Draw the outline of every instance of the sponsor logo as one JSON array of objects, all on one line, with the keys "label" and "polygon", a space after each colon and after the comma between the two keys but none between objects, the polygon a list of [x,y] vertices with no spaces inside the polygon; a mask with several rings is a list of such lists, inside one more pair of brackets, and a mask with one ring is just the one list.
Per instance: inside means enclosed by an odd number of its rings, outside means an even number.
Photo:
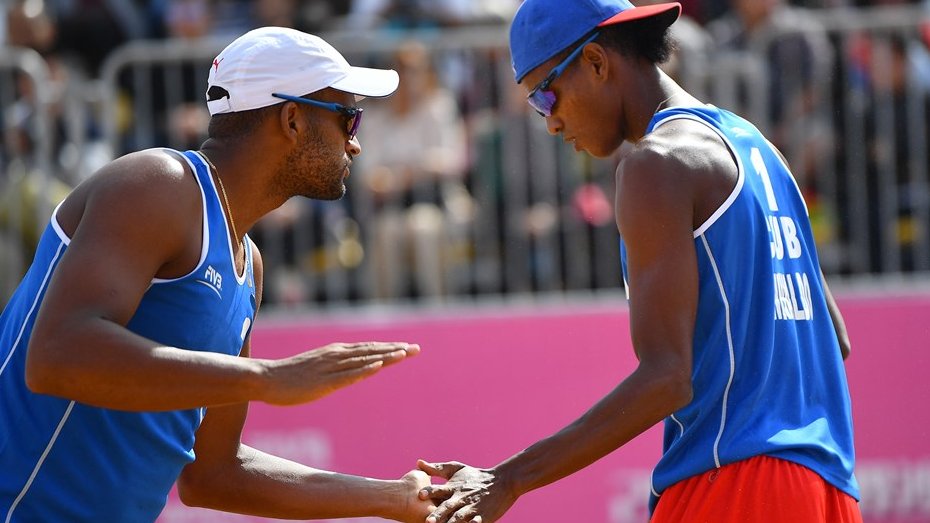
[{"label": "sponsor logo", "polygon": [[197,282],[206,286],[215,292],[220,299],[222,299],[221,289],[222,291],[222,275],[211,266],[208,266],[203,276],[203,279],[196,280]]}]

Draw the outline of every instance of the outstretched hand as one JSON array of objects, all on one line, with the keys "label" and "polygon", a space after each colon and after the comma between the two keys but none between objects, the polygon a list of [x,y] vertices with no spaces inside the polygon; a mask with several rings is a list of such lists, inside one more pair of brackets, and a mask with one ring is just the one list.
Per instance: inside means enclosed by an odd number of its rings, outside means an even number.
[{"label": "outstretched hand", "polygon": [[429,498],[422,499],[417,494],[430,485],[430,476],[419,470],[412,470],[403,476],[400,480],[405,495],[403,497],[403,506],[396,515],[388,516],[392,519],[406,523],[424,523],[425,519],[435,510],[436,506]]},{"label": "outstretched hand", "polygon": [[265,380],[261,398],[268,403],[279,405],[292,405],[315,401],[343,387],[350,385],[374,374],[384,367],[401,361],[420,352],[420,345],[397,342],[367,342],[365,343],[335,343],[287,358],[274,361],[265,361]]},{"label": "outstretched hand", "polygon": [[421,490],[419,496],[421,500],[430,500],[438,505],[425,521],[429,523],[495,523],[513,504],[518,497],[511,493],[504,480],[492,469],[479,469],[457,462],[431,463],[419,459],[418,468],[431,476],[444,478],[448,481],[442,485],[430,485]]}]

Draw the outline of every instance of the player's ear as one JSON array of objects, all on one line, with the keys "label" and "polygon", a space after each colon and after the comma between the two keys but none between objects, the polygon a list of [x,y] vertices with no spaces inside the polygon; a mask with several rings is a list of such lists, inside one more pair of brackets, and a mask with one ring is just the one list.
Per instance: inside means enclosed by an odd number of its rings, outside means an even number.
[{"label": "player's ear", "polygon": [[609,68],[609,62],[607,53],[605,48],[595,41],[586,45],[582,52],[582,58],[598,79],[606,79]]},{"label": "player's ear", "polygon": [[278,112],[278,126],[284,135],[291,141],[297,142],[301,126],[306,124],[297,103],[288,101],[282,104]]}]

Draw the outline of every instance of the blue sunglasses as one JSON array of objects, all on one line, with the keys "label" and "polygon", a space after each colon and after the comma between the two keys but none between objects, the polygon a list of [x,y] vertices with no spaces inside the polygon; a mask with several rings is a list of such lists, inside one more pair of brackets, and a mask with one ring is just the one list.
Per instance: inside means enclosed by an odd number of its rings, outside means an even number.
[{"label": "blue sunglasses", "polygon": [[527,97],[528,103],[534,109],[542,116],[547,117],[551,116],[553,108],[556,102],[556,94],[552,91],[548,90],[552,82],[560,76],[572,61],[578,57],[585,46],[590,43],[598,37],[600,33],[595,32],[574,50],[561,62],[553,68],[543,80],[534,87]]},{"label": "blue sunglasses", "polygon": [[347,130],[350,140],[354,139],[359,129],[362,117],[363,109],[358,107],[351,107],[332,102],[326,102],[284,94],[278,93],[272,93],[272,96],[293,102],[306,104],[342,114],[347,120]]}]

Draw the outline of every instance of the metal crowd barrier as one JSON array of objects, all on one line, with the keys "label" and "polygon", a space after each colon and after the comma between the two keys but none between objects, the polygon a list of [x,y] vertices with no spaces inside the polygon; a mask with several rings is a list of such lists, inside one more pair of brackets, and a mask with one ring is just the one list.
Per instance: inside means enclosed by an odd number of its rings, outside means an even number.
[{"label": "metal crowd barrier", "polygon": [[[713,58],[706,81],[717,98],[710,100],[748,116],[784,151],[806,196],[825,273],[836,275],[905,275],[926,273],[930,268],[930,185],[928,181],[928,123],[930,119],[930,14],[921,6],[893,8],[839,9],[802,12],[802,24],[769,33],[758,39],[749,56],[720,55]],[[799,61],[773,75],[773,69],[766,67],[766,60],[778,51],[778,45],[802,37],[821,44],[811,65]]]},{"label": "metal crowd barrier", "polygon": [[51,212],[49,200],[43,196],[50,193],[53,175],[51,111],[52,93],[49,87],[49,71],[45,61],[32,49],[0,48],[0,131],[2,138],[0,145],[0,303],[4,303],[14,289],[31,259],[33,246]]},{"label": "metal crowd barrier", "polygon": [[[403,136],[373,136],[360,132],[363,153],[350,178],[348,196],[343,202],[291,202],[298,218],[282,227],[275,218],[260,222],[252,232],[262,248],[266,267],[266,291],[269,301],[287,304],[419,301],[442,301],[472,296],[533,295],[540,292],[615,289],[621,284],[612,214],[593,225],[579,219],[571,199],[580,197],[580,188],[590,189],[591,198],[609,197],[613,166],[580,158],[545,132],[544,122],[520,104],[501,105],[514,90],[503,27],[436,33],[417,33],[411,37],[425,42],[442,75],[461,85],[455,91],[468,135],[469,167],[462,187],[435,187],[442,199],[457,199],[463,215],[454,232],[434,238],[436,245],[424,249],[441,268],[430,283],[419,282],[411,253],[402,253],[395,289],[382,294],[377,290],[384,271],[375,255],[379,217],[374,211],[372,197],[362,183],[367,140],[402,140]],[[135,42],[116,51],[103,66],[103,100],[120,101],[103,105],[107,141],[116,152],[157,146],[188,147],[197,143],[180,141],[171,130],[169,108],[187,104],[201,105],[210,61],[226,42],[212,40],[192,42]],[[374,38],[342,33],[325,36],[354,63],[389,66],[392,54],[411,39],[390,35]],[[419,218],[428,222],[436,217],[428,213]],[[127,124],[124,113],[133,116]]]},{"label": "metal crowd barrier", "polygon": [[[388,218],[376,212],[377,200],[365,184],[365,144],[375,140],[399,142],[404,136],[360,134],[363,152],[350,177],[348,197],[338,202],[295,201],[286,212],[259,223],[252,232],[265,256],[267,303],[280,306],[349,305],[357,303],[435,302],[481,298],[530,299],[573,292],[614,292],[621,287],[612,201],[616,159],[601,161],[579,155],[546,132],[544,121],[526,108],[512,79],[505,27],[487,27],[406,33],[332,33],[323,36],[355,63],[390,67],[393,54],[410,39],[424,43],[444,85],[451,90],[462,113],[469,161],[461,184],[436,183],[425,199],[441,211],[409,213],[404,223],[429,230],[437,219],[452,220],[454,227],[421,237],[416,248],[406,246],[391,266],[379,257],[379,239]],[[930,60],[923,40],[927,16],[918,8],[813,11],[805,15],[807,22],[762,36],[747,53],[712,52],[700,57],[701,67],[688,67],[678,80],[705,100],[751,118],[785,153],[806,196],[827,275],[872,278],[926,273],[930,268],[930,195],[927,171],[928,94],[930,90]],[[113,53],[104,65],[97,95],[105,143],[115,156],[146,147],[197,147],[207,127],[203,99],[207,71],[214,56],[228,41],[133,42]],[[800,35],[821,43],[811,63],[773,69],[767,61],[779,44]],[[47,141],[38,145],[42,162],[52,162]],[[684,48],[681,55],[690,61],[697,51]],[[7,81],[0,73],[0,97]]]}]

